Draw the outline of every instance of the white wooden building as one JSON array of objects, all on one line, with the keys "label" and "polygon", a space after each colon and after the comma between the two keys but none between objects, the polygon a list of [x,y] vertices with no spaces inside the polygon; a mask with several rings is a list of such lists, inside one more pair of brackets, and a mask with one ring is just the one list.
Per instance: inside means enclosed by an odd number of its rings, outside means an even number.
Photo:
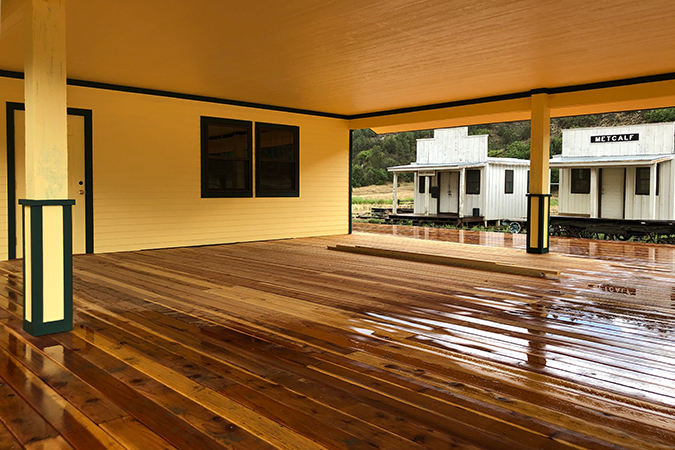
[{"label": "white wooden building", "polygon": [[561,155],[550,160],[550,168],[560,168],[559,214],[597,218],[663,220],[675,220],[675,165],[673,161],[675,149],[674,133],[675,122],[614,127],[568,129],[563,131],[563,149]]},{"label": "white wooden building", "polygon": [[416,162],[403,166],[389,167],[388,170],[394,173],[394,214],[396,214],[396,190],[397,174],[406,172],[415,174],[414,214],[426,216],[465,217],[481,217],[485,221],[526,216],[526,198],[529,161],[510,158],[496,158],[488,157],[488,135],[469,136],[467,127],[436,129],[433,138],[417,139],[417,155]]}]

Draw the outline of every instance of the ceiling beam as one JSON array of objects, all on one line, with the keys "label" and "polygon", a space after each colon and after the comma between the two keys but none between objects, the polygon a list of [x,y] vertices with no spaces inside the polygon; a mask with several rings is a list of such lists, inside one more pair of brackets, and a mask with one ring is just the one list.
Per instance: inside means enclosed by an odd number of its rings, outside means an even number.
[{"label": "ceiling beam", "polygon": [[[487,99],[476,100],[472,105],[470,100],[458,106],[437,107],[422,107],[417,111],[413,111],[354,118],[348,123],[351,129],[371,128],[378,133],[386,133],[505,122],[530,119],[530,95],[525,94],[514,94],[512,99],[491,101]],[[549,93],[549,104],[552,117],[558,117],[671,107],[675,106],[675,80],[656,81],[635,83],[615,86],[592,88],[581,87],[577,90],[551,89],[543,89],[532,92],[541,93]]]}]

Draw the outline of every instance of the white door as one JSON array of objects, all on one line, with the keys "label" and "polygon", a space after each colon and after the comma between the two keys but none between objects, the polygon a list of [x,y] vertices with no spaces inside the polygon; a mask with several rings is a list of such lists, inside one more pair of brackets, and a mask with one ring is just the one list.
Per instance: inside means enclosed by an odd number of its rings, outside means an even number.
[{"label": "white door", "polygon": [[600,218],[624,219],[624,168],[602,168],[602,179],[600,193],[601,199]]},{"label": "white door", "polygon": [[[86,225],[85,184],[85,120],[83,116],[77,115],[68,115],[68,170],[69,174],[68,191],[68,197],[77,201],[72,211],[73,215],[73,254],[79,254],[86,253]],[[15,110],[15,149],[16,211],[16,258],[23,258],[23,235],[22,228],[23,216],[22,207],[18,204],[18,200],[25,198],[25,111]]]},{"label": "white door", "polygon": [[439,213],[458,213],[459,209],[459,172],[439,172],[440,180],[440,205]]}]

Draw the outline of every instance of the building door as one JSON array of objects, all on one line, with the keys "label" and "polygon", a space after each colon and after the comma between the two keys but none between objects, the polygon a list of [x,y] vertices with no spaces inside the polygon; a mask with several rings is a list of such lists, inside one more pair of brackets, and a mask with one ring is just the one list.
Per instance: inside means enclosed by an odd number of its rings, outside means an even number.
[{"label": "building door", "polygon": [[440,181],[439,183],[440,187],[439,200],[439,213],[459,213],[459,172],[439,172]]},{"label": "building door", "polygon": [[600,218],[620,219],[624,219],[624,199],[625,195],[624,188],[625,185],[624,180],[625,172],[623,168],[601,168],[600,207]]},{"label": "building door", "polygon": [[[68,198],[77,201],[72,211],[73,217],[73,254],[87,253],[87,238],[86,234],[87,220],[86,189],[89,185],[85,177],[85,116],[68,114],[68,121]],[[14,109],[14,169],[15,191],[14,199],[15,223],[14,229],[15,237],[14,255],[10,250],[10,257],[23,258],[22,207],[18,204],[18,200],[25,198],[25,111],[21,109]]]}]

